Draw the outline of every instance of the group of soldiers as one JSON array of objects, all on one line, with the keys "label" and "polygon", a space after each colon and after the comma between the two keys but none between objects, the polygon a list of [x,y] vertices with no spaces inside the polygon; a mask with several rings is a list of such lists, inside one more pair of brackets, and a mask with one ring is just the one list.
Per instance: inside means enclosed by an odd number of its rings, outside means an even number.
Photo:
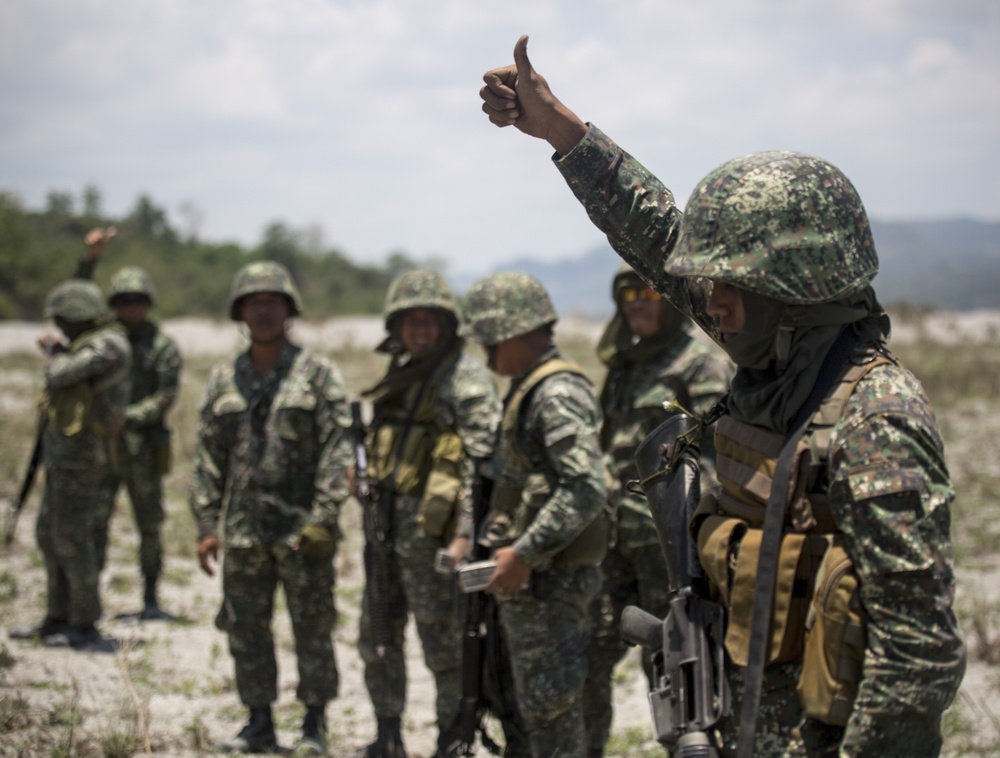
[{"label": "group of soldiers", "polygon": [[[553,339],[558,316],[542,283],[524,272],[502,272],[480,279],[460,300],[434,271],[408,271],[392,282],[386,297],[386,375],[362,395],[373,407],[361,450],[382,510],[378,534],[390,557],[380,572],[368,571],[358,639],[378,734],[358,758],[406,755],[400,722],[406,699],[404,629],[411,613],[436,685],[437,727],[443,735],[462,709],[462,633],[454,572],[481,546],[495,562],[485,588],[497,608],[502,652],[516,708],[502,715],[506,756],[602,756],[610,733],[612,671],[626,650],[618,629],[627,604],[664,619],[672,609],[664,540],[637,483],[634,448],[678,408],[712,430],[701,442],[702,497],[688,527],[709,596],[726,607],[725,673],[733,704],[712,727],[703,755],[936,755],[941,749],[941,714],[954,698],[966,663],[955,615],[949,512],[953,495],[933,414],[918,382],[886,349],[890,323],[870,288],[878,263],[864,207],[847,177],[821,158],[793,152],[757,153],[723,164],[699,183],[682,215],[667,188],[602,132],[565,108],[531,66],[522,37],[511,65],[487,72],[481,95],[489,121],[547,140],[568,185],[626,263],[611,283],[616,311],[597,348],[608,371],[599,392]],[[275,750],[276,662],[271,627],[275,589],[282,585],[291,617],[305,717],[296,750],[326,753],[327,705],[339,691],[332,636],[339,509],[356,489],[360,459],[353,443],[349,395],[336,364],[290,340],[288,321],[303,312],[297,287],[280,263],[252,262],[234,276],[229,317],[244,326],[250,347],[212,370],[201,407],[189,503],[197,521],[199,565],[211,575],[222,551],[223,602],[215,623],[227,634],[247,723],[222,749],[247,752]],[[148,496],[124,471],[133,466],[147,487],[162,474],[162,413],[177,387],[165,367],[180,367],[175,348],[154,361],[158,331],[130,323],[131,295],[153,302],[152,288],[110,288],[117,321],[107,320],[97,287],[77,280],[54,289],[46,308],[66,337],[46,367],[46,489],[37,531],[48,573],[48,614],[30,633],[55,644],[78,644],[97,634],[98,496],[107,471],[118,470],[135,500]],[[155,618],[159,551],[143,541],[146,611]],[[484,477],[491,482],[487,517],[478,522],[473,495]],[[691,324],[701,327],[722,350],[692,338]],[[644,663],[651,688],[661,687],[647,651]],[[138,377],[158,362],[164,367],[161,381]],[[470,341],[485,348],[486,368],[467,349]],[[510,381],[503,400],[489,371]]]}]

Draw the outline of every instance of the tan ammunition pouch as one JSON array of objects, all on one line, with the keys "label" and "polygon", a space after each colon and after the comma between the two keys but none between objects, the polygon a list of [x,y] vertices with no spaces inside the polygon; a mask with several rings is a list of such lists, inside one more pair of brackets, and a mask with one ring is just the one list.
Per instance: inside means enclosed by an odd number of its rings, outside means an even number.
[{"label": "tan ammunition pouch", "polygon": [[862,673],[867,637],[866,628],[867,616],[861,607],[858,591],[859,582],[852,563],[838,537],[829,537],[831,544],[819,569],[811,606],[806,623],[806,639],[802,671],[797,688],[805,715],[825,723],[842,726],[846,725],[852,711]]},{"label": "tan ammunition pouch", "polygon": [[88,383],[80,383],[63,389],[55,393],[46,393],[43,403],[47,411],[49,425],[65,437],[74,437],[90,426],[91,413],[93,402],[93,389]]},{"label": "tan ammunition pouch", "polygon": [[[857,383],[871,368],[894,360],[880,354],[860,356],[822,404],[799,443],[790,481],[779,484],[789,488],[788,515],[780,549],[769,640],[767,664],[801,660],[802,671],[798,689],[805,714],[827,724],[844,725],[853,707],[865,650],[865,618],[857,596],[858,580],[836,529],[825,488],[831,433]],[[726,649],[735,665],[747,666],[753,601],[764,516],[776,466],[783,441],[779,435],[724,417],[716,428],[717,469],[721,490],[718,496],[705,495],[691,521],[699,558],[713,589],[727,609]]]},{"label": "tan ammunition pouch", "polygon": [[423,529],[428,535],[437,537],[444,536],[453,524],[455,508],[462,486],[461,464],[463,457],[463,444],[458,434],[448,431],[440,434],[435,442],[431,457],[431,466],[425,484],[417,518]]},{"label": "tan ammunition pouch", "polygon": [[[72,438],[87,428],[102,437],[110,437],[110,429],[93,417],[94,394],[103,391],[123,380],[129,375],[127,365],[93,384],[88,380],[51,392],[46,392],[43,397],[42,406],[48,416],[48,423],[63,436]],[[71,353],[95,339],[103,332],[110,329],[122,329],[117,325],[103,325],[82,334],[73,341],[69,349]]]},{"label": "tan ammunition pouch", "polygon": [[457,352],[454,360],[445,362],[428,377],[426,390],[418,399],[419,385],[410,389],[418,405],[408,420],[404,415],[413,405],[405,402],[403,408],[395,410],[393,417],[385,419],[376,429],[372,443],[372,475],[383,487],[390,483],[394,494],[422,497],[417,518],[427,535],[438,537],[445,536],[453,528],[457,501],[462,489],[462,464],[464,449],[460,436],[451,429],[441,426],[436,416],[436,387],[443,373],[452,367],[459,356]]},{"label": "tan ammunition pouch", "polygon": [[[497,484],[494,488],[490,516],[492,523],[510,521],[506,542],[512,542],[527,530],[551,495],[551,487],[543,475],[530,473],[530,461],[512,444],[510,448],[513,470],[508,473],[521,482],[521,486],[509,486]],[[589,524],[561,551],[553,559],[554,564],[569,568],[598,565],[607,553],[612,517],[612,507],[608,503],[593,521]],[[514,440],[523,402],[540,382],[551,375],[564,372],[585,376],[578,364],[564,359],[553,359],[542,364],[526,377],[505,404],[501,435],[501,439]]]}]

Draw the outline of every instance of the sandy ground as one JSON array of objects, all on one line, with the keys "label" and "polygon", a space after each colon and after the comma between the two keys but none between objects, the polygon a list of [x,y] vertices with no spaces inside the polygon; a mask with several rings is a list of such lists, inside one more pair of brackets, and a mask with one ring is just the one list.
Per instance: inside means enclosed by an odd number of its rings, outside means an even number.
[{"label": "sandy ground", "polygon": [[[32,531],[38,500],[33,497],[19,524],[15,546],[0,554],[0,608],[5,609],[0,625],[0,756],[52,756],[153,754],[186,758],[210,752],[211,742],[232,736],[246,719],[233,688],[232,667],[224,636],[212,626],[220,597],[219,580],[197,572],[193,555],[168,555],[162,590],[162,606],[182,617],[183,623],[140,622],[115,617],[138,610],[141,590],[135,559],[136,538],[126,506],[120,501],[114,524],[109,566],[101,580],[105,611],[102,631],[116,642],[117,652],[73,652],[6,640],[7,629],[37,620],[44,612],[44,577]],[[373,718],[356,649],[358,605],[363,581],[357,506],[349,502],[341,519],[347,538],[338,555],[338,605],[342,615],[334,637],[341,678],[341,695],[328,709],[331,755],[341,756],[366,743],[374,734]],[[662,755],[651,738],[644,681],[633,651],[616,675],[614,734],[630,746],[618,755]],[[413,758],[433,756],[435,738],[432,684],[411,625],[408,646],[410,685],[404,725],[405,744]],[[961,338],[994,342],[1000,331],[1000,312],[937,315],[921,324],[896,327],[893,339],[903,341],[922,335],[945,341]],[[279,598],[276,616],[281,692],[275,711],[281,745],[292,745],[302,715],[293,695],[297,676],[287,616]],[[185,356],[230,354],[241,346],[234,324],[181,319],[166,322],[163,329],[178,341]],[[374,318],[344,318],[320,324],[296,324],[296,338],[306,345],[329,348],[345,345],[372,346],[382,337],[381,321]],[[979,704],[995,700],[997,669],[974,663],[966,676],[962,697],[975,714]],[[0,322],[0,353],[35,350],[35,338],[47,328],[35,323]],[[958,595],[997,596],[996,566],[962,573]],[[601,325],[569,320],[558,328],[597,339]],[[138,734],[138,747],[120,753],[113,749],[115,734]],[[0,397],[29,378],[10,372],[0,378]],[[183,483],[176,483],[167,508],[174,513],[185,509]],[[976,728],[996,730],[996,716],[985,711]],[[11,411],[0,402],[0,417]]]}]

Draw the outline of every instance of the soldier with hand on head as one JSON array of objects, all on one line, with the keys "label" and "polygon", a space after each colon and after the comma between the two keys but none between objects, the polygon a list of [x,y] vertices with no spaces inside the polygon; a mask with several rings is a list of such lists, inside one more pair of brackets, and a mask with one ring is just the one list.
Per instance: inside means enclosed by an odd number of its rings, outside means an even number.
[{"label": "soldier with hand on head", "polygon": [[[163,500],[162,477],[169,472],[171,457],[170,432],[165,423],[166,415],[176,400],[182,361],[177,345],[148,315],[157,300],[154,284],[148,273],[140,267],[127,266],[112,275],[106,301],[126,331],[132,351],[131,394],[126,412],[126,426],[121,436],[115,440],[115,460],[102,484],[98,515],[96,519],[96,546],[99,569],[104,567],[109,528],[118,490],[124,484],[129,496],[140,540],[139,561],[144,580],[143,608],[138,615],[143,620],[174,620],[173,616],[159,607],[157,588],[163,565],[161,530],[165,515]],[[86,237],[87,253],[78,266],[76,277],[92,280],[94,270],[105,247],[116,234],[114,227],[91,230]]]},{"label": "soldier with hand on head", "polygon": [[125,421],[125,407],[128,400],[131,351],[123,330],[107,311],[100,289],[94,283],[75,279],[63,282],[49,293],[44,315],[53,320],[62,335],[44,334],[38,343],[46,357],[43,402],[42,464],[46,472],[44,490],[35,533],[45,561],[47,578],[46,617],[32,628],[13,630],[9,636],[16,639],[41,637],[46,645],[84,648],[99,645],[103,640],[95,625],[101,614],[95,536],[100,484],[112,464],[113,441],[121,434]]},{"label": "soldier with hand on head", "polygon": [[503,272],[486,277],[471,288],[464,301],[465,334],[486,348],[490,369],[511,379],[491,468],[495,486],[486,528],[496,566],[487,590],[496,593],[514,675],[517,704],[534,758],[582,758],[586,753],[583,697],[588,636],[588,610],[601,585],[600,563],[606,552],[608,535],[608,493],[598,436],[602,416],[593,389],[580,367],[562,357],[552,337],[557,315],[547,291],[536,278],[520,272]]},{"label": "soldier with hand on head", "polygon": [[376,548],[386,551],[382,586],[374,580],[369,566],[359,633],[359,650],[365,663],[365,681],[378,720],[377,740],[357,753],[370,758],[405,755],[400,726],[407,686],[403,632],[412,613],[423,649],[425,663],[435,677],[438,732],[447,729],[458,713],[462,691],[462,637],[453,575],[434,570],[438,551],[447,549],[454,536],[459,513],[468,507],[476,459],[486,458],[492,450],[500,406],[495,383],[486,368],[468,354],[464,340],[458,335],[459,309],[446,280],[438,273],[414,269],[397,276],[388,289],[384,314],[387,337],[376,349],[391,356],[386,376],[363,395],[373,403],[373,418],[367,438],[369,473],[377,492],[377,506],[386,544]]},{"label": "soldier with hand on head", "polygon": [[287,269],[271,260],[248,264],[236,273],[230,295],[230,318],[245,325],[251,346],[233,360],[216,365],[209,376],[200,413],[190,503],[198,528],[198,555],[202,571],[211,576],[222,549],[223,602],[215,624],[228,635],[240,700],[249,710],[249,721],[235,738],[220,744],[220,749],[239,752],[271,752],[278,746],[270,706],[277,698],[277,666],[271,626],[276,588],[281,583],[291,619],[299,676],[296,695],[306,708],[297,752],[326,755],[326,704],[338,695],[338,678],[332,636],[336,616],[333,559],[337,548],[339,510],[349,491],[348,478],[353,459],[347,393],[339,370],[332,362],[293,343],[288,336],[289,321],[303,310],[299,293]]},{"label": "soldier with hand on head", "polygon": [[[616,504],[613,540],[602,565],[605,585],[591,606],[592,625],[584,700],[589,756],[601,756],[610,734],[612,715],[612,677],[615,666],[629,650],[621,636],[621,619],[624,608],[632,604],[662,619],[670,608],[668,586],[664,579],[667,568],[646,498],[628,488],[628,482],[640,479],[633,455],[637,446],[675,411],[670,405],[675,402],[694,415],[707,414],[726,391],[733,372],[725,355],[717,348],[695,339],[687,330],[690,320],[651,288],[624,262],[612,282],[612,294],[616,309],[598,344],[597,355],[608,368],[600,398],[603,417],[600,440],[613,477],[612,501]],[[714,479],[714,450],[709,443],[702,451],[702,488],[707,490]],[[649,651],[643,651],[643,666],[651,687],[655,684]]]},{"label": "soldier with hand on head", "polygon": [[725,755],[938,755],[942,746],[941,717],[958,690],[967,660],[953,609],[955,584],[950,535],[950,506],[954,496],[935,419],[919,382],[886,348],[890,323],[871,286],[879,263],[864,205],[847,177],[823,158],[791,151],[758,152],[721,164],[698,184],[682,214],[670,191],[632,156],[558,100],[527,58],[527,37],[516,44],[513,64],[487,72],[480,94],[490,121],[546,140],[556,151],[553,161],[593,221],[640,277],[698,323],[729,355],[738,367],[715,436],[720,494],[704,498],[689,525],[706,578],[727,609],[726,644],[735,711],[716,731],[714,747]]}]

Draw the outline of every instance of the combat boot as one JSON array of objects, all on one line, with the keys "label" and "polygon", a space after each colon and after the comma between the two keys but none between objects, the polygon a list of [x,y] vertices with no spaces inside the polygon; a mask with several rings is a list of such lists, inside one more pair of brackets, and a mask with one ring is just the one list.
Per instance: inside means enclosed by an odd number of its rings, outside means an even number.
[{"label": "combat boot", "polygon": [[250,708],[250,716],[248,722],[236,736],[228,741],[218,744],[218,750],[226,752],[254,753],[271,752],[276,750],[277,742],[272,719],[272,715],[270,706]]},{"label": "combat boot", "polygon": [[378,734],[375,742],[351,754],[351,758],[407,758],[401,735],[401,720],[398,716],[394,718],[378,718]]},{"label": "combat boot", "polygon": [[326,735],[325,706],[307,706],[307,710],[303,721],[301,738],[297,742],[294,748],[294,753],[299,756],[319,755],[326,756]]},{"label": "combat boot", "polygon": [[145,575],[144,606],[139,615],[140,620],[152,620],[175,621],[177,620],[175,616],[160,608],[158,604],[156,591],[158,579],[158,575]]},{"label": "combat boot", "polygon": [[68,626],[67,621],[54,619],[47,615],[43,620],[31,627],[21,627],[10,630],[9,635],[9,639],[28,640],[47,637],[64,632]]},{"label": "combat boot", "polygon": [[67,625],[60,631],[43,637],[43,645],[47,647],[64,647],[81,648],[91,645],[95,645],[103,641],[103,637],[93,624],[81,626],[71,626]]}]

